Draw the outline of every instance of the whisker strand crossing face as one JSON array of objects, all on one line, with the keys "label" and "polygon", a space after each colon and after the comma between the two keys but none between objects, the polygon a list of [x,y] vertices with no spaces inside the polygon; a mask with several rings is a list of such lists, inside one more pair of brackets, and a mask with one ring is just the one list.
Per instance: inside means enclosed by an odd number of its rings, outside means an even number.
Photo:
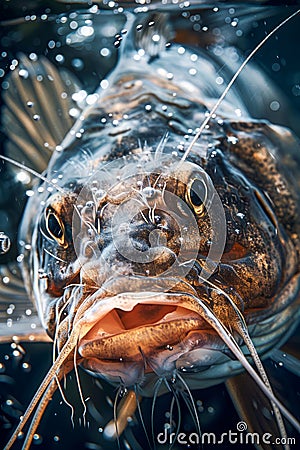
[{"label": "whisker strand crossing face", "polygon": [[[292,375],[299,384],[300,375],[293,344],[300,321],[299,141],[288,127],[299,122],[287,100],[289,90],[281,94],[275,79],[287,66],[288,50],[280,47],[300,18],[297,8],[217,4],[213,7],[195,2],[169,5],[153,0],[144,7],[126,2],[67,5],[61,0],[40,14],[25,15],[23,23],[3,22],[3,58],[13,57],[3,72],[3,129],[6,135],[3,145],[3,182],[0,186],[8,200],[3,211],[0,203],[0,284],[0,342],[12,342],[12,355],[20,360],[27,354],[19,342],[30,340],[52,340],[52,364],[24,414],[19,405],[20,424],[9,416],[14,400],[3,402],[0,389],[0,421],[13,426],[5,449],[30,448],[33,443],[67,450],[74,447],[120,449],[205,448],[237,433],[241,445],[251,443],[261,449],[268,434],[278,439],[279,448],[289,450],[300,427]],[[53,439],[42,438],[44,417],[60,397],[73,427],[70,433],[53,431]],[[26,196],[26,207],[10,222],[11,203],[20,195]],[[199,399],[214,398],[215,392],[222,392],[214,406]],[[24,13],[7,5],[8,17]],[[297,68],[292,93],[297,101]],[[280,348],[285,348],[282,366],[278,362]],[[0,383],[3,368],[11,358],[0,361]],[[215,426],[213,410],[223,417]],[[279,382],[276,376],[284,366],[285,374]],[[33,29],[45,31],[34,38]],[[16,56],[14,45],[24,52]],[[60,403],[53,415],[58,418]],[[29,36],[31,48],[24,46]],[[7,224],[14,228],[14,239]]]}]

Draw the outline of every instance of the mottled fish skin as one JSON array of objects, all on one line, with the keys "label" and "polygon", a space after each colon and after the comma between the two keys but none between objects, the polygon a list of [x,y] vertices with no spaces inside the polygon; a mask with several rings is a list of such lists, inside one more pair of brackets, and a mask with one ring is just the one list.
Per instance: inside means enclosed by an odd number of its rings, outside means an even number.
[{"label": "mottled fish skin", "polygon": [[[210,313],[231,332],[243,352],[247,352],[241,328],[245,325],[260,357],[264,358],[286,341],[299,324],[299,202],[297,188],[281,164],[281,155],[300,147],[298,141],[288,129],[250,118],[247,106],[233,88],[185,160],[181,160],[197,129],[223,91],[213,82],[217,76],[216,64],[199,50],[193,67],[198,74],[197,78],[181,68],[190,65],[191,53],[187,48],[178,61],[178,48],[174,44],[167,50],[149,50],[146,43],[157,31],[156,27],[144,41],[132,31],[124,41],[122,54],[116,67],[108,78],[106,88],[96,91],[97,101],[85,109],[51,156],[46,173],[47,182],[39,184],[27,204],[20,235],[24,244],[30,242],[30,250],[23,248],[22,272],[28,291],[36,306],[42,324],[60,353],[79,324],[76,362],[95,375],[130,388],[137,385],[144,396],[152,396],[157,378],[169,380],[178,372],[190,388],[202,388],[217,384],[242,371],[242,363],[234,359],[231,350],[209,320]],[[222,228],[223,219],[226,226],[224,249],[206,281],[201,278],[210,264],[208,256],[214,240],[220,239],[213,227]],[[131,242],[137,252],[156,256],[152,262],[131,259],[126,250]],[[188,231],[185,235],[184,260],[180,258],[182,222],[177,218],[186,217]],[[212,212],[217,207],[221,208],[216,223],[212,223]],[[178,201],[174,210],[167,210],[175,196]],[[48,63],[41,61],[39,68],[52,70]],[[170,36],[159,31],[163,40],[168,41]],[[196,222],[197,231],[189,223],[190,217]],[[133,31],[137,23],[128,15]],[[180,271],[185,262],[189,270]],[[151,243],[150,234],[159,240]],[[134,201],[143,205],[134,209]],[[150,14],[142,23],[152,20]],[[174,272],[174,261],[180,262]],[[35,65],[30,63],[34,74]]]},{"label": "mottled fish skin", "polygon": [[[220,94],[220,89],[213,87],[209,80],[216,77],[214,65],[199,54],[195,67],[200,76],[195,80],[173,64],[177,50],[175,46],[149,62],[148,55],[134,59],[134,48],[126,52],[126,47],[117,67],[108,79],[108,88],[98,92],[99,97],[96,103],[83,112],[71,131],[62,142],[60,151],[53,154],[48,167],[47,175],[50,180],[59,172],[64,176],[56,182],[67,194],[43,192],[28,202],[29,216],[35,203],[40,204],[39,223],[34,219],[28,230],[33,229],[33,249],[30,253],[33,281],[34,297],[48,333],[54,337],[57,326],[57,303],[64,309],[63,288],[74,280],[84,280],[84,276],[79,274],[77,252],[73,245],[71,232],[74,207],[79,194],[91,177],[104,163],[134,154],[133,162],[118,163],[115,170],[121,181],[113,188],[115,180],[104,183],[106,191],[113,190],[120,195],[123,189],[125,197],[128,187],[122,187],[122,177],[140,162],[147,165],[147,152],[157,152],[161,144],[161,155],[152,163],[154,173],[160,173],[165,154],[177,153],[179,158],[188,145],[185,130],[197,128]],[[217,273],[212,276],[212,282],[231,292],[231,296],[244,313],[247,323],[261,336],[262,353],[266,353],[275,343],[268,345],[264,330],[269,317],[280,316],[282,320],[274,322],[280,331],[274,332],[278,342],[297,322],[294,315],[297,310],[298,274],[297,196],[275,159],[280,147],[297,145],[292,135],[267,123],[249,119],[246,108],[232,90],[228,99],[222,105],[217,117],[211,121],[209,128],[191,151],[187,161],[203,169],[217,191],[225,210],[227,225],[227,240],[224,254]],[[112,237],[109,233],[110,220],[114,213],[113,204],[104,196],[97,206],[98,211],[105,209],[98,238],[110,267],[106,278],[98,260],[94,260],[87,270],[91,270],[91,277],[96,283],[93,292],[109,281],[117,260],[126,275],[140,274],[145,267],[135,266],[119,255],[111,244]],[[45,211],[52,211],[64,223],[66,243],[45,239],[39,232],[40,227],[45,231]],[[213,303],[212,309],[221,317],[226,301],[212,290],[208,295]],[[208,239],[207,220],[200,215],[197,219],[200,234]],[[189,274],[185,281],[201,296],[208,296]],[[184,200],[183,187],[176,186],[167,188]],[[143,227],[137,223],[136,239],[137,245],[142,239]],[[47,280],[37,280],[37,272],[42,269],[50,275]],[[203,239],[198,256],[207,254],[209,248]],[[180,61],[183,65],[191,59],[187,50]],[[88,294],[80,294],[76,309]],[[129,376],[122,381],[131,384],[136,378]],[[192,174],[186,174],[185,184],[187,187]],[[161,173],[163,186],[168,177]],[[156,228],[152,223],[146,233]],[[176,341],[174,337],[173,348],[176,355]],[[102,276],[94,275],[95,267]],[[163,368],[163,359],[156,364]],[[174,167],[174,179],[179,176]],[[174,364],[166,373],[176,369]],[[155,333],[151,327],[146,333]],[[131,60],[130,69],[125,63]],[[47,254],[39,251],[48,248]],[[57,260],[51,254],[59,258],[59,271]],[[139,355],[141,365],[144,361]],[[67,307],[72,310],[74,304]]]}]

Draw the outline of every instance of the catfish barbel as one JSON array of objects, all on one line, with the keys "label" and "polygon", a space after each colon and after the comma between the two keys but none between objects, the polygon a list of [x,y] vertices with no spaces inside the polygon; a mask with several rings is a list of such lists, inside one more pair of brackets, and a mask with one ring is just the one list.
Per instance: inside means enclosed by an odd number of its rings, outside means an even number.
[{"label": "catfish barbel", "polygon": [[[4,124],[9,139],[7,152],[16,159],[3,158],[36,176],[40,181],[32,189],[20,227],[21,269],[26,289],[36,308],[42,328],[53,341],[53,363],[6,447],[10,449],[28,421],[33,416],[23,448],[28,449],[46,407],[57,388],[63,395],[62,380],[72,369],[79,384],[78,366],[118,387],[115,404],[122,389],[126,391],[111,422],[107,424],[104,433],[108,438],[118,438],[143,397],[156,397],[168,391],[173,392],[175,401],[181,389],[188,393],[192,413],[200,436],[200,425],[191,391],[225,382],[242,418],[254,431],[262,419],[244,393],[245,372],[265,396],[272,419],[268,429],[282,438],[284,447],[288,448],[284,418],[299,432],[299,423],[274,393],[262,360],[277,353],[299,325],[299,207],[298,188],[289,173],[295,164],[289,156],[299,152],[299,142],[290,130],[262,120],[252,119],[248,110],[251,94],[242,98],[233,83],[252,55],[241,66],[224,92],[217,82],[219,68],[207,52],[178,45],[166,13],[155,12],[125,13],[126,24],[115,40],[121,51],[116,66],[89,100],[85,102],[76,78],[58,70],[44,57],[19,57],[18,68],[11,73],[4,99]],[[26,339],[25,322],[16,323],[15,334],[19,340]],[[261,90],[270,89],[266,82]]]}]

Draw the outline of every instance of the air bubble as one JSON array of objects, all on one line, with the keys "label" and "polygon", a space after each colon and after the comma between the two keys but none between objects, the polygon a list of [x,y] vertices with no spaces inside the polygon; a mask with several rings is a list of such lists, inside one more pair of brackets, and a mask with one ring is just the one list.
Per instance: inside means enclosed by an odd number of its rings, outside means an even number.
[{"label": "air bubble", "polygon": [[21,183],[28,184],[29,184],[31,180],[30,176],[27,172],[23,171],[19,171],[21,172],[18,172],[16,176],[17,180],[21,182]]},{"label": "air bubble", "polygon": [[[99,96],[98,94],[91,94],[87,96],[86,101],[87,104],[90,105],[94,104],[97,100]],[[102,81],[100,84],[102,88]]]},{"label": "air bubble", "polygon": [[36,114],[33,115],[33,120],[38,121],[40,120],[40,115]]},{"label": "air bubble", "polygon": [[151,187],[145,187],[142,191],[146,198],[148,198],[148,199],[153,197],[155,193],[155,189]]},{"label": "air bubble", "polygon": [[25,362],[22,364],[22,368],[24,372],[30,372],[31,370],[31,365],[29,363]]},{"label": "air bubble", "polygon": [[29,59],[33,61],[37,61],[38,58],[36,54],[32,52],[32,53],[29,54]]},{"label": "air bubble", "polygon": [[227,142],[234,145],[238,143],[238,138],[234,136],[228,136],[227,138]]},{"label": "air bubble", "polygon": [[27,70],[23,69],[20,69],[19,72],[19,76],[25,79],[27,79],[29,74]]},{"label": "air bubble", "polygon": [[34,434],[33,439],[34,444],[38,444],[37,445],[41,444],[43,439],[42,440],[42,436],[38,434]]},{"label": "air bubble", "polygon": [[110,56],[110,52],[111,53],[109,49],[105,47],[101,49],[100,52],[101,56],[105,57]]},{"label": "air bubble", "polygon": [[18,439],[20,440],[24,438],[24,432],[22,431],[21,430],[18,434],[17,439]]},{"label": "air bubble", "polygon": [[21,254],[17,256],[17,262],[20,263],[22,262],[24,258],[24,254]]},{"label": "air bubble", "polygon": [[78,22],[77,22],[73,20],[73,21],[70,22],[69,27],[73,30],[77,29],[78,25]]},{"label": "air bubble", "polygon": [[270,109],[275,112],[279,110],[280,108],[280,103],[277,101],[275,100],[271,102],[270,105]]},{"label": "air bubble", "polygon": [[280,69],[280,64],[276,62],[276,64],[275,62],[272,66],[272,70],[275,72],[278,72]]},{"label": "air bubble", "polygon": [[0,254],[6,254],[9,250],[11,246],[11,241],[9,237],[4,232],[0,232]]},{"label": "air bubble", "polygon": [[65,60],[64,56],[62,54],[58,54],[57,56],[56,54],[55,60],[60,63],[63,63]]},{"label": "air bubble", "polygon": [[78,70],[78,71],[83,69],[84,67],[84,62],[79,58],[74,58],[71,63],[72,67],[77,70]]}]

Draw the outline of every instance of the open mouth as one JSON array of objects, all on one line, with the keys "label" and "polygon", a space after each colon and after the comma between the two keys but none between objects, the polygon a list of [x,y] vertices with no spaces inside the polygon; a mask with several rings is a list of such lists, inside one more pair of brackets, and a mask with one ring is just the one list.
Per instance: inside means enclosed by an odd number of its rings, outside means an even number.
[{"label": "open mouth", "polygon": [[141,358],[141,351],[146,354],[161,350],[180,343],[184,340],[188,333],[194,330],[203,330],[211,327],[195,312],[183,307],[177,305],[137,303],[133,301],[133,305],[132,310],[126,311],[120,308],[114,308],[100,320],[96,319],[94,325],[80,341],[79,352],[83,357],[96,357],[100,359],[119,360],[135,360]]},{"label": "open mouth", "polygon": [[[79,355],[83,358],[83,366],[92,372],[106,375],[110,373],[116,374],[128,380],[136,377],[133,373],[133,366],[139,367],[138,372],[146,373],[153,371],[172,371],[179,358],[194,350],[203,348],[220,350],[220,339],[217,334],[212,328],[199,314],[189,295],[180,293],[142,293],[130,292],[99,300],[96,304],[85,313],[78,348]],[[128,366],[131,375],[125,374]]]}]

